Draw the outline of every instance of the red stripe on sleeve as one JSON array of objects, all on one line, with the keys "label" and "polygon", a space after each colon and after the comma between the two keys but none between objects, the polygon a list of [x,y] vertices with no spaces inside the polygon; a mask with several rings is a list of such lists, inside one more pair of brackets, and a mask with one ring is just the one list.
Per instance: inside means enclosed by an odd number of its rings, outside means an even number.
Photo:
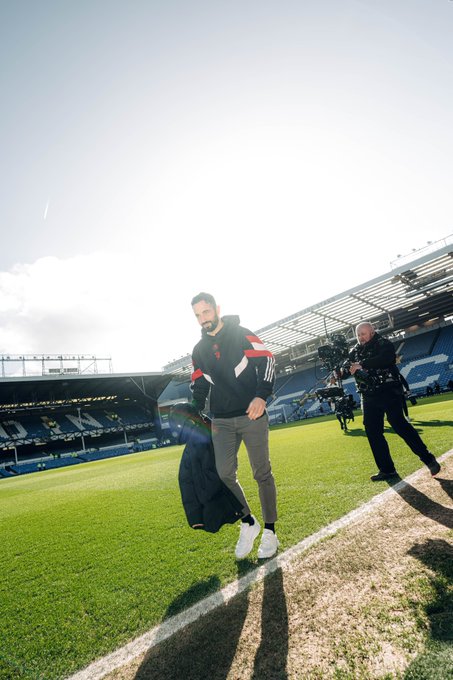
[{"label": "red stripe on sleeve", "polygon": [[195,370],[191,377],[192,381],[194,381],[203,376],[203,371],[202,373],[201,369],[196,369],[198,370]]},{"label": "red stripe on sleeve", "polygon": [[251,335],[249,335],[245,338],[251,343],[258,343],[263,344],[262,340],[257,336]]},{"label": "red stripe on sleeve", "polygon": [[273,356],[271,352],[267,350],[249,350],[245,349],[244,352],[245,356],[252,358],[253,357],[262,357],[264,356],[271,357]]}]

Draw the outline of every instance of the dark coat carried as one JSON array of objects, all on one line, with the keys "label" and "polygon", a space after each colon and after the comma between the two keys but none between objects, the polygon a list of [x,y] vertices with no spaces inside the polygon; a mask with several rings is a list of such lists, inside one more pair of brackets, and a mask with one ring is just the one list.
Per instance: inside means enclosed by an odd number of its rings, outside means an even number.
[{"label": "dark coat carried", "polygon": [[[232,524],[239,520],[243,515],[241,503],[220,479],[216,469],[209,419],[204,418],[198,422],[188,421],[184,427],[184,442],[186,443],[180,463],[178,478],[183,505],[188,523],[192,527],[215,533],[226,523]],[[197,527],[193,525],[202,525]]]}]

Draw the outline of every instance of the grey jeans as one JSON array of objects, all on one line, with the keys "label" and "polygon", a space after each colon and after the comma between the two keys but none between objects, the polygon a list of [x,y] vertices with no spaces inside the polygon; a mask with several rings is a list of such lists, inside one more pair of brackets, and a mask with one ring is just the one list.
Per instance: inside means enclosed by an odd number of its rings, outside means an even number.
[{"label": "grey jeans", "polygon": [[260,500],[264,522],[271,523],[277,521],[276,492],[276,487],[270,463],[268,440],[269,431],[267,414],[256,420],[250,420],[247,415],[230,418],[214,418],[212,424],[212,434],[217,472],[224,483],[235,495],[243,505],[243,514],[247,516],[251,511],[237,477],[238,461],[238,452],[241,442],[244,442],[248,455],[254,478],[258,484]]}]

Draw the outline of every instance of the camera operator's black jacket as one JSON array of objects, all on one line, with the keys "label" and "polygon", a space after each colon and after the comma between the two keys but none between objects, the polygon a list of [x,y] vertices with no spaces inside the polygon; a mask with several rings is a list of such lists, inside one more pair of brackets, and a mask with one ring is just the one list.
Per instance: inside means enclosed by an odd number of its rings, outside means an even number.
[{"label": "camera operator's black jacket", "polygon": [[201,523],[201,529],[213,533],[217,532],[224,524],[228,523],[232,524],[242,517],[242,504],[220,479],[216,469],[209,418],[200,423],[194,423],[189,420],[184,428],[184,439],[186,443],[180,463],[178,478],[183,506],[190,527]]},{"label": "camera operator's black jacket", "polygon": [[378,333],[375,333],[371,340],[363,345],[359,343],[349,352],[349,361],[360,363],[370,378],[369,383],[363,383],[356,377],[358,391],[364,396],[369,396],[388,392],[402,394],[402,389],[399,372],[396,366],[396,355],[394,347],[392,343]]}]

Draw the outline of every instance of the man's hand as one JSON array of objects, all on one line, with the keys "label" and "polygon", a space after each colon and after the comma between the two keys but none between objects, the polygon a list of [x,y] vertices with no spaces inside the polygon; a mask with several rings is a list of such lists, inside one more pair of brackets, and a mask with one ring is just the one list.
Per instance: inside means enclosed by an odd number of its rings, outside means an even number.
[{"label": "man's hand", "polygon": [[250,420],[255,420],[261,417],[265,411],[266,403],[262,398],[255,397],[250,403],[246,412]]},{"label": "man's hand", "polygon": [[360,363],[356,362],[354,363],[352,363],[349,368],[349,371],[351,375],[354,375],[357,370],[362,369],[362,365]]}]

